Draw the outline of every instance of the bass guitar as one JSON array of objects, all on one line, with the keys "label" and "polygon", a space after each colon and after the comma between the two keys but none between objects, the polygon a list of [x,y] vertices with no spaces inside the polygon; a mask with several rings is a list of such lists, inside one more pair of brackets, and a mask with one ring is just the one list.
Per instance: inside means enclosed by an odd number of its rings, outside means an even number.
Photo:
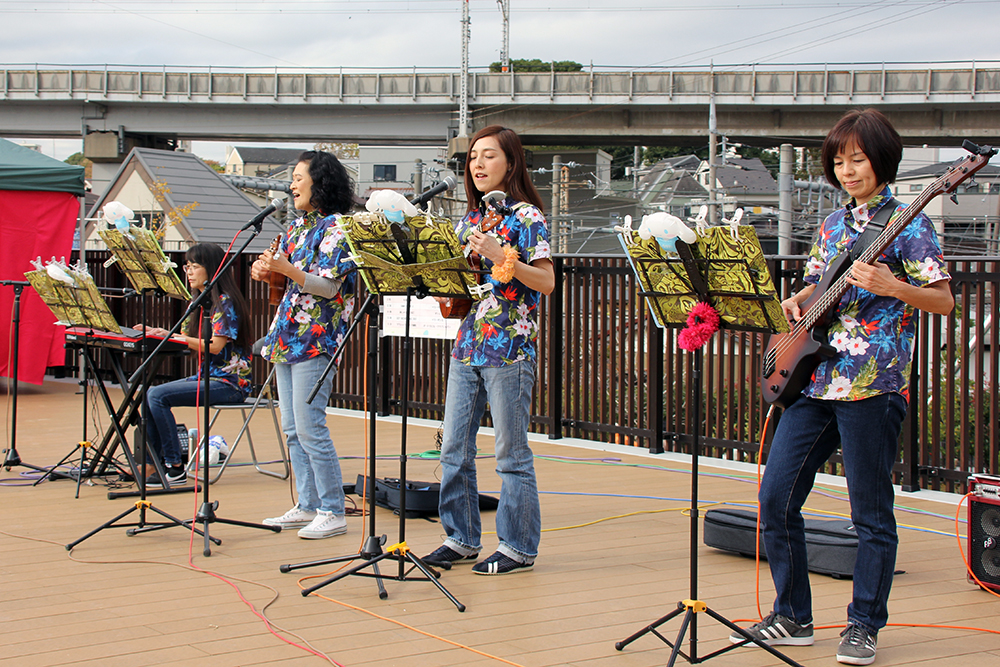
[{"label": "bass guitar", "polygon": [[[845,276],[852,263],[850,253],[844,252],[831,262],[814,291],[800,306],[805,312],[792,326],[790,333],[770,335],[766,346],[762,365],[761,388],[764,400],[784,408],[794,403],[811,379],[814,369],[825,359],[832,357],[836,351],[829,343],[827,331],[840,301],[849,286]],[[943,193],[953,193],[957,187],[986,165],[997,150],[989,146],[979,146],[966,139],[962,146],[972,154],[967,156],[922,191],[918,197],[894,219],[890,221],[874,241],[856,260],[872,265],[896,238],[932,199]]]},{"label": "bass guitar", "polygon": [[[286,285],[286,277],[278,272],[271,271],[269,277],[269,305],[274,306],[279,305],[283,297]],[[280,246],[281,238],[281,234],[274,239],[270,245],[269,250],[273,256],[277,254]]]},{"label": "bass guitar", "polygon": [[[439,306],[442,317],[449,319],[464,319],[472,309],[473,299],[458,297],[449,297],[440,301]],[[497,210],[494,205],[486,206],[486,212],[481,217],[477,227],[480,232],[487,233],[503,222],[506,216]],[[479,255],[472,251],[467,258],[471,269],[478,271],[482,269]],[[501,196],[500,201],[504,200]]]}]

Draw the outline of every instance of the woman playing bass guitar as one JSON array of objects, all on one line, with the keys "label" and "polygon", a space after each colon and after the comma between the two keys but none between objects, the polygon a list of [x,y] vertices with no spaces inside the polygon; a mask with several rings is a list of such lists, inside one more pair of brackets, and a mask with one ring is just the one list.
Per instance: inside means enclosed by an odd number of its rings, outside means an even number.
[{"label": "woman playing bass guitar", "polygon": [[[771,614],[747,630],[760,641],[776,645],[811,645],[813,641],[812,609],[802,509],[819,468],[840,447],[850,497],[851,517],[859,537],[852,598],[837,655],[838,662],[864,666],[874,661],[878,631],[888,623],[887,602],[893,578],[898,538],[893,513],[892,468],[897,456],[901,424],[906,411],[909,370],[918,309],[945,315],[954,307],[949,277],[931,221],[921,213],[888,245],[874,264],[856,261],[850,265],[846,288],[827,332],[833,355],[818,364],[801,396],[784,410],[772,442],[759,494],[763,540],[776,593]],[[888,184],[894,181],[903,150],[900,136],[882,113],[871,109],[848,112],[827,135],[822,148],[822,161],[828,182],[840,186],[850,197],[847,205],[831,214],[820,227],[805,270],[806,288],[781,303],[791,321],[803,318],[803,307],[838,254],[849,251],[881,208],[892,199]],[[889,225],[906,209],[901,205],[893,213]],[[746,640],[736,632],[729,638],[736,644]]]}]

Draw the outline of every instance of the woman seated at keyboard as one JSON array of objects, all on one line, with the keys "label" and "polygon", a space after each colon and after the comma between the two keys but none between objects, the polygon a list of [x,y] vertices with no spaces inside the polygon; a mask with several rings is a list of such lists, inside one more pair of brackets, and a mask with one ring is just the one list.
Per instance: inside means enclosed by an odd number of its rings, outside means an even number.
[{"label": "woman seated at keyboard", "polygon": [[[221,276],[203,305],[211,310],[212,334],[209,347],[210,405],[244,402],[252,387],[250,358],[253,339],[250,333],[250,314],[248,305],[237,285],[230,270]],[[167,483],[176,484],[186,480],[176,422],[172,412],[172,407],[203,405],[200,399],[204,384],[195,376],[151,387],[147,392],[148,415],[146,433],[150,451],[158,453],[165,465]],[[214,275],[224,258],[224,251],[216,244],[202,243],[193,246],[187,251],[185,269],[191,292],[197,295]],[[197,354],[201,351],[203,342],[199,334],[200,317],[195,314],[185,324],[182,335],[176,336]],[[162,486],[162,481],[152,465],[146,467],[146,486]],[[149,327],[144,330],[150,335],[164,337],[168,333],[165,329]],[[191,443],[192,451],[198,443]]]}]

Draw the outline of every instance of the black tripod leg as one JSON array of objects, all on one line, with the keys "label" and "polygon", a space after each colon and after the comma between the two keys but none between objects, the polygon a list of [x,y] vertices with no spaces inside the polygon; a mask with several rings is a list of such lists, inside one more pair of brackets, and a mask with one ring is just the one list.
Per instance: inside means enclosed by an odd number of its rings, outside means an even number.
[{"label": "black tripod leg", "polygon": [[464,604],[460,603],[438,580],[440,574],[431,570],[422,560],[412,554],[412,552],[407,551],[404,558],[414,564],[450,601],[452,601],[460,612],[464,612],[466,608]]},{"label": "black tripod leg", "polygon": [[681,613],[687,608],[684,605],[679,603],[678,608],[674,610],[635,633],[624,640],[620,641],[615,644],[615,648],[620,651],[629,644],[648,633],[655,631],[659,626],[675,617]]},{"label": "black tripod leg", "polygon": [[[675,642],[672,646],[671,654],[665,667],[673,667],[678,655],[689,625],[694,617],[696,611],[687,607],[687,611],[683,619],[677,636]],[[652,632],[656,633],[655,628]]]},{"label": "black tripod leg", "polygon": [[121,519],[127,516],[138,509],[138,506],[136,505],[110,520],[106,522],[77,540],[66,545],[66,551],[72,550],[75,546],[101,531],[111,526]]},{"label": "black tripod leg", "polygon": [[[352,575],[369,566],[377,568],[377,562],[393,555],[388,552],[379,555],[365,562],[343,571],[311,587],[301,591],[302,596],[305,597],[319,589],[325,586],[348,576]],[[381,580],[380,583],[380,591],[385,591],[381,587]]]},{"label": "black tripod leg", "polygon": [[[752,643],[765,650],[786,663],[794,667],[803,667],[799,663],[786,656],[769,645],[750,636],[746,631],[707,607],[703,610],[712,618],[730,629],[744,636],[748,639],[748,644]],[[736,649],[741,645],[735,645]],[[709,655],[706,659],[713,656]]]}]

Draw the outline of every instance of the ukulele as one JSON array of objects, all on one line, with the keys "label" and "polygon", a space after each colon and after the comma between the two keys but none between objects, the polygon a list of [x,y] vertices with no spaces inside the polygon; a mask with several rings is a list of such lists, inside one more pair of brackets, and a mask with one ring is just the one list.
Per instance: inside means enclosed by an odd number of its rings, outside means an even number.
[{"label": "ukulele", "polygon": [[[791,333],[770,335],[762,361],[761,389],[764,400],[784,408],[794,403],[810,380],[815,367],[835,354],[835,349],[829,345],[827,329],[842,297],[848,288],[846,274],[852,263],[850,253],[844,252],[832,261],[811,295],[799,306],[805,310],[802,317],[793,324]],[[987,163],[997,150],[989,146],[978,146],[966,139],[962,146],[971,153],[921,192],[919,196],[891,222],[856,260],[873,265],[891,243],[933,198],[943,193],[953,193],[959,184],[969,179]]]},{"label": "ukulele", "polygon": [[[272,270],[269,275],[269,305],[275,306],[279,305],[285,292],[286,280],[285,276]],[[276,255],[280,246],[281,238],[280,234],[271,243],[269,249],[272,255]]]},{"label": "ukulele", "polygon": [[[458,297],[448,297],[439,302],[439,306],[442,317],[449,319],[464,319],[472,309],[473,299]],[[492,206],[487,206],[485,214],[481,217],[477,227],[480,232],[487,233],[504,221],[505,217]],[[472,251],[467,258],[471,269],[481,271],[481,264],[479,254]],[[479,274],[479,282],[482,283],[482,278]]]}]

